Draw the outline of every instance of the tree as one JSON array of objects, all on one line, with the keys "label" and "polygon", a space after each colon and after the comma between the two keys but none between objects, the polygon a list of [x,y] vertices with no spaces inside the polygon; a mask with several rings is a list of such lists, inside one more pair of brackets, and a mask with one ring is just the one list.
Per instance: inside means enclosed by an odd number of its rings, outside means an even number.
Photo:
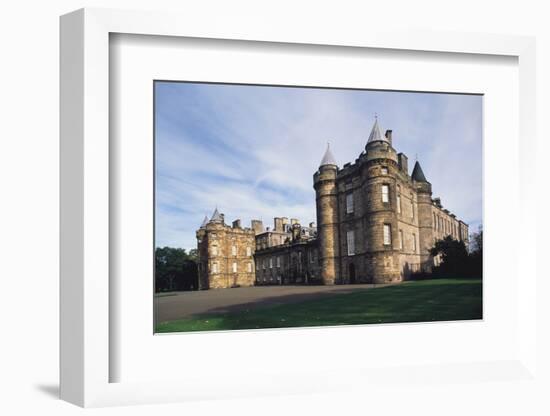
[{"label": "tree", "polygon": [[472,253],[477,253],[482,254],[483,246],[483,231],[481,226],[480,226],[477,233],[472,233],[471,238],[472,243],[471,244]]},{"label": "tree", "polygon": [[469,253],[464,242],[456,240],[449,236],[446,237],[442,240],[438,240],[430,251],[431,256],[441,255],[441,264],[433,270],[433,277],[463,277],[482,278],[482,272],[483,232],[480,226],[479,233],[473,233],[471,237],[470,251]]},{"label": "tree", "polygon": [[464,242],[456,240],[449,236],[447,236],[442,240],[438,240],[430,251],[431,256],[441,255],[441,264],[434,271],[436,275],[448,277],[457,277],[464,276],[466,270],[466,266],[468,262],[468,252],[464,243]]},{"label": "tree", "polygon": [[475,276],[481,277],[483,268],[483,231],[480,225],[478,232],[472,234],[471,239],[472,242],[471,247],[471,251],[469,257],[470,272]]},{"label": "tree", "polygon": [[155,248],[155,292],[163,291],[184,290],[198,290],[197,250],[190,250],[190,254],[186,253],[185,249],[168,247]]}]

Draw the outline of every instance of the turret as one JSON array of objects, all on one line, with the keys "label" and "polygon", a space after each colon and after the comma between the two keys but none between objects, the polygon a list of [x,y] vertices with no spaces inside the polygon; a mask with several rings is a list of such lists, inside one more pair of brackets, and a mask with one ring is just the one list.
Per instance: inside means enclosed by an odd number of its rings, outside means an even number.
[{"label": "turret", "polygon": [[387,130],[385,135],[381,135],[381,129],[376,116],[375,120],[365,147],[366,153],[366,160],[383,159],[389,159],[393,161],[397,164],[398,160],[397,154],[395,150],[392,146],[392,130]]},{"label": "turret", "polygon": [[207,215],[205,217],[196,233],[197,243],[197,251],[198,279],[199,289],[208,289],[208,245],[207,232],[206,228],[209,222]]},{"label": "turret", "polygon": [[366,145],[366,155],[362,175],[366,180],[363,181],[361,194],[366,196],[365,200],[364,219],[365,228],[362,232],[366,241],[364,245],[366,253],[367,262],[366,273],[369,282],[378,283],[387,283],[401,280],[401,275],[399,263],[400,247],[400,226],[398,222],[398,207],[402,203],[398,197],[401,191],[397,178],[400,170],[397,154],[392,145],[392,133],[389,129],[385,135],[381,134],[378,118],[376,118]]},{"label": "turret", "polygon": [[211,218],[210,222],[219,223],[223,225],[224,223],[224,215],[219,213],[217,206]]},{"label": "turret", "polygon": [[429,251],[433,244],[432,204],[432,189],[431,185],[427,180],[421,167],[419,161],[416,161],[411,177],[415,188],[417,192],[417,207],[418,215],[420,260],[421,266],[424,271],[430,271],[432,264],[432,260],[430,256]]},{"label": "turret", "polygon": [[371,130],[371,132],[368,139],[366,148],[370,143],[380,142],[384,142],[387,143],[391,145],[391,138],[392,130],[387,130],[386,135],[382,136],[377,116],[375,116],[375,122]]},{"label": "turret", "polygon": [[318,170],[314,175],[314,186],[316,193],[317,221],[317,228],[319,243],[319,253],[321,264],[321,278],[324,284],[334,284],[339,276],[339,263],[338,259],[339,255],[338,216],[338,203],[336,181],[338,171],[338,167],[335,158],[330,149],[330,145],[327,145],[326,151],[322,159]]}]

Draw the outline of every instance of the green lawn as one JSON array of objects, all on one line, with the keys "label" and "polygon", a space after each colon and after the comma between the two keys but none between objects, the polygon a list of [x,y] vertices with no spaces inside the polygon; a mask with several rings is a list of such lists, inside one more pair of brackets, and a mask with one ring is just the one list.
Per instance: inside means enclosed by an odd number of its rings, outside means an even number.
[{"label": "green lawn", "polygon": [[431,280],[407,282],[397,285],[364,290],[346,294],[336,294],[322,298],[284,305],[258,307],[252,310],[220,315],[202,315],[187,319],[158,323],[156,330],[163,333],[170,332],[205,331],[239,329],[274,328],[333,325],[437,321],[482,319],[482,287],[481,280],[463,279],[435,279]]}]

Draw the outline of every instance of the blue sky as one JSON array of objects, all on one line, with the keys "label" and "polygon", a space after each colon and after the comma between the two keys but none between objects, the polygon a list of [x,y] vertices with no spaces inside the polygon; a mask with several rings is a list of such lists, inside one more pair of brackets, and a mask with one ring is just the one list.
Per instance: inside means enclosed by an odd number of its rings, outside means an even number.
[{"label": "blue sky", "polygon": [[315,195],[312,184],[312,175],[317,169],[328,141],[340,167],[345,163],[354,161],[364,148],[377,112],[381,130],[393,129],[393,147],[409,156],[409,174],[417,155],[427,179],[432,183],[433,197],[441,197],[443,205],[470,225],[470,231],[476,231],[482,220],[482,96],[468,95],[300,88],[162,82],[155,82],[156,195],[156,245],[191,249],[196,247],[195,232],[206,215],[211,216],[216,206],[223,212],[228,223],[239,217],[247,227],[252,219],[262,219],[265,226],[272,226],[273,216],[298,218],[303,224],[315,221]]}]

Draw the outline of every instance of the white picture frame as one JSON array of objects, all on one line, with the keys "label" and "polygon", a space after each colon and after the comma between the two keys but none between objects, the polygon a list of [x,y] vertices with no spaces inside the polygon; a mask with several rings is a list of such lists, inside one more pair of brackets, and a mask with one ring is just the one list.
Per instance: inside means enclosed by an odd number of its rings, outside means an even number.
[{"label": "white picture frame", "polygon": [[[535,115],[535,43],[532,37],[457,33],[401,32],[362,28],[336,32],[313,26],[306,32],[299,27],[279,27],[276,22],[260,21],[238,24],[218,19],[207,26],[189,16],[175,14],[99,9],[83,9],[61,17],[61,337],[60,341],[61,377],[60,398],[84,407],[167,402],[226,397],[249,397],[257,395],[333,392],[365,385],[387,384],[390,379],[400,378],[401,389],[414,384],[452,381],[478,383],[486,379],[513,381],[537,380],[536,347],[536,285],[538,277],[533,252],[525,242],[536,241],[535,229],[528,226],[534,216],[526,214],[535,197],[534,184],[528,172],[534,165],[529,156],[536,146]],[[110,210],[110,172],[114,169],[110,155],[109,104],[110,90],[109,67],[109,37],[115,34],[234,40],[309,45],[330,45],[337,48],[366,48],[430,52],[444,54],[495,55],[513,57],[518,59],[519,107],[518,113],[519,173],[518,208],[520,215],[517,232],[517,257],[523,266],[523,285],[517,289],[517,347],[509,359],[496,361],[475,360],[471,362],[428,364],[419,362],[411,378],[411,369],[363,367],[321,368],[321,372],[271,373],[268,380],[235,380],[234,375],[222,374],[215,380],[191,375],[176,381],[170,379],[144,382],[111,382],[110,365],[119,358],[111,348],[110,311],[114,308],[109,277],[116,259],[110,258],[110,228],[114,219]],[[471,377],[476,373],[484,373],[483,377]]]}]

